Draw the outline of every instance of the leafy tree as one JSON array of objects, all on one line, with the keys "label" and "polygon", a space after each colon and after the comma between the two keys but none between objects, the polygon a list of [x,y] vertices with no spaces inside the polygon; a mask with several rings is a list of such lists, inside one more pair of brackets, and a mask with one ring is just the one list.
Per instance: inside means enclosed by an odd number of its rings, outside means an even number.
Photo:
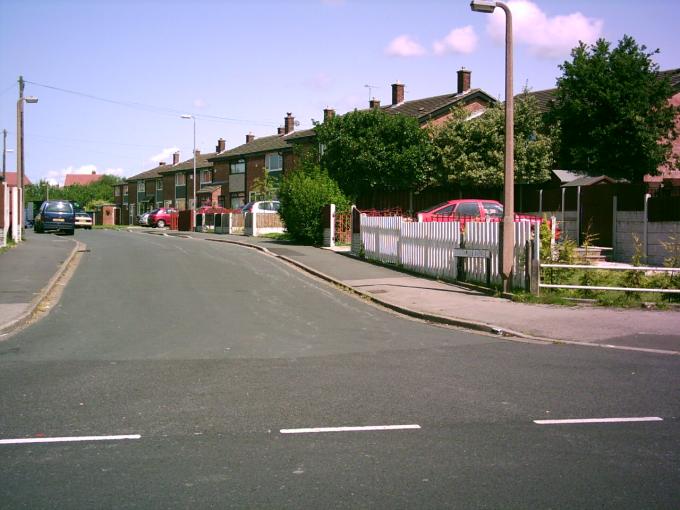
[{"label": "leafy tree", "polygon": [[279,196],[281,203],[280,214],[290,236],[296,241],[309,244],[321,244],[323,236],[323,228],[321,218],[321,208],[326,205],[334,203],[337,211],[346,211],[349,207],[350,203],[337,184],[317,163],[307,161],[302,163],[298,169],[285,175],[279,191]]},{"label": "leafy tree", "polygon": [[259,200],[271,200],[278,195],[277,194],[280,184],[279,178],[271,176],[269,171],[265,168],[263,176],[254,179],[251,190],[257,194]]},{"label": "leafy tree", "polygon": [[101,179],[88,185],[73,185],[66,187],[51,186],[48,182],[42,180],[37,184],[32,184],[25,187],[25,201],[44,201],[49,196],[50,199],[62,199],[76,202],[86,209],[93,208],[95,203],[112,203],[114,198],[113,195],[113,185],[118,184],[123,181],[119,177],[108,175],[104,175]]},{"label": "leafy tree", "polygon": [[386,191],[401,190],[421,190],[429,184],[431,170],[432,148],[426,131],[421,129],[416,119],[401,115],[392,115],[376,109],[365,111],[355,111],[336,117],[316,126],[318,140],[322,148],[321,165],[338,184],[344,193],[353,198],[363,193],[378,190]]},{"label": "leafy tree", "polygon": [[659,68],[650,58],[660,50],[649,52],[645,46],[639,46],[631,36],[624,36],[615,48],[611,50],[610,43],[602,39],[590,46],[582,43],[571,51],[571,61],[565,61],[560,67],[564,74],[558,80],[558,89],[549,117],[552,123],[560,126],[561,131],[559,160],[562,167],[579,169],[594,175],[604,174],[639,182],[645,174],[655,174],[658,167],[671,157],[671,142],[675,137],[674,118],[679,110],[667,103],[672,93],[669,81],[658,74]]},{"label": "leafy tree", "polygon": [[[451,117],[442,125],[431,128],[431,134],[435,148],[435,177],[439,185],[451,184],[482,187],[497,187],[503,185],[504,175],[505,120],[504,105],[500,103],[492,104],[481,116],[470,119],[469,112],[461,107],[455,108]],[[514,104],[514,143],[515,181],[519,183],[537,183],[546,181],[553,166],[554,136],[544,126],[536,100],[526,92],[517,97]]]}]

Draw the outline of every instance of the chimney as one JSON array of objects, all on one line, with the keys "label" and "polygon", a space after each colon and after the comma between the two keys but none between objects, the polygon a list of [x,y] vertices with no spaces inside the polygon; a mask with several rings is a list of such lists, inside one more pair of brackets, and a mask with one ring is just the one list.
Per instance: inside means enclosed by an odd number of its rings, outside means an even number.
[{"label": "chimney", "polygon": [[324,122],[325,122],[335,117],[335,110],[331,108],[328,107],[323,110],[324,116]]},{"label": "chimney", "polygon": [[460,94],[470,89],[471,87],[471,70],[466,70],[463,66],[457,73],[457,93]]},{"label": "chimney", "polygon": [[250,143],[255,140],[255,135],[251,133],[248,133],[246,136],[246,143]]},{"label": "chimney", "polygon": [[381,101],[374,98],[369,101],[369,108],[372,109],[380,109],[380,102]]},{"label": "chimney", "polygon": [[284,120],[284,134],[288,134],[294,131],[295,126],[294,125],[294,117],[293,117],[291,112],[288,112],[287,115]]},{"label": "chimney", "polygon": [[283,135],[285,133],[284,129],[285,128],[281,126],[277,128],[277,134],[279,135]]},{"label": "chimney", "polygon": [[398,81],[391,85],[392,89],[392,105],[395,105],[404,102],[404,91],[405,85]]},{"label": "chimney", "polygon": [[178,164],[179,162],[180,157],[180,153],[179,151],[175,151],[177,152],[173,153],[173,166]]},{"label": "chimney", "polygon": [[200,150],[199,149],[195,149],[195,157],[198,158],[200,154]]},{"label": "chimney", "polygon": [[96,175],[96,171],[94,169],[91,173],[92,175]]},{"label": "chimney", "polygon": [[224,152],[226,147],[226,143],[224,139],[219,137],[216,148],[216,152],[219,153]]}]

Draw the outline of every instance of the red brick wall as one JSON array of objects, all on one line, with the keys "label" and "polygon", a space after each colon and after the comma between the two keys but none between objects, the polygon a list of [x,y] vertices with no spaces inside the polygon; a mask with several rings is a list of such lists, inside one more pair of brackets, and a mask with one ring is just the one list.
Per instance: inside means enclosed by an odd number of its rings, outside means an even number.
[{"label": "red brick wall", "polygon": [[260,178],[264,176],[265,156],[263,155],[246,158],[246,202],[248,199],[248,194],[252,189],[255,179]]},{"label": "red brick wall", "polygon": [[175,184],[175,178],[173,173],[168,175],[163,175],[163,198],[164,202],[168,200],[174,202]]},{"label": "red brick wall", "polygon": [[[468,112],[473,113],[477,111],[481,110],[487,107],[488,103],[484,101],[476,100],[464,105],[464,107]],[[440,126],[446,122],[450,118],[452,114],[448,114],[433,120],[429,121],[426,125],[433,126]]]}]

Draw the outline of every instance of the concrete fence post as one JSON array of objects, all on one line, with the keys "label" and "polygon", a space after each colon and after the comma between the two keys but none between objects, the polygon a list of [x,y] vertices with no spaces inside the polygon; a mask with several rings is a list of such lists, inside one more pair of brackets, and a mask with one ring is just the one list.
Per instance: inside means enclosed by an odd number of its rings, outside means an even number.
[{"label": "concrete fence post", "polygon": [[321,212],[322,216],[323,238],[322,247],[335,247],[335,212],[336,208],[335,204],[329,204],[324,206],[323,205]]},{"label": "concrete fence post", "polygon": [[649,214],[648,206],[648,202],[651,196],[650,194],[646,193],[644,196],[644,217],[643,222],[644,220],[643,227],[643,253],[644,259],[646,262],[648,255],[648,212]]},{"label": "concrete fence post", "polygon": [[355,255],[359,255],[362,249],[361,232],[361,212],[357,209],[355,205],[351,205],[351,252]]},{"label": "concrete fence post", "polygon": [[576,236],[577,246],[581,246],[581,241],[580,237],[581,231],[581,186],[577,186],[577,197],[576,212],[577,210],[576,219]]},{"label": "concrete fence post", "polygon": [[613,259],[616,260],[618,259],[617,254],[617,214],[618,206],[617,195],[613,196],[612,211],[612,245]]}]

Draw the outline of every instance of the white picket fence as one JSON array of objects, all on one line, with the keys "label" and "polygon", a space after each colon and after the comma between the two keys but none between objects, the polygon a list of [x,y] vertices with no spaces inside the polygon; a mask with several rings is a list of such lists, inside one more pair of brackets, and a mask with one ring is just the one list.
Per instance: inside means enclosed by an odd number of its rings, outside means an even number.
[{"label": "white picket fence", "polygon": [[[499,272],[500,223],[467,221],[462,235],[460,222],[417,222],[405,221],[400,217],[370,217],[361,215],[361,245],[366,259],[398,265],[415,272],[448,279],[458,279],[457,261],[454,256],[454,250],[459,248],[488,250],[491,256],[490,271],[490,284],[500,284],[502,280]],[[514,272],[513,283],[514,287],[523,287],[525,282],[525,254],[526,242],[535,236],[530,222],[516,222],[515,227]],[[465,258],[463,264],[465,280],[483,283],[487,282],[486,258]],[[537,247],[539,239],[533,239]]]}]

